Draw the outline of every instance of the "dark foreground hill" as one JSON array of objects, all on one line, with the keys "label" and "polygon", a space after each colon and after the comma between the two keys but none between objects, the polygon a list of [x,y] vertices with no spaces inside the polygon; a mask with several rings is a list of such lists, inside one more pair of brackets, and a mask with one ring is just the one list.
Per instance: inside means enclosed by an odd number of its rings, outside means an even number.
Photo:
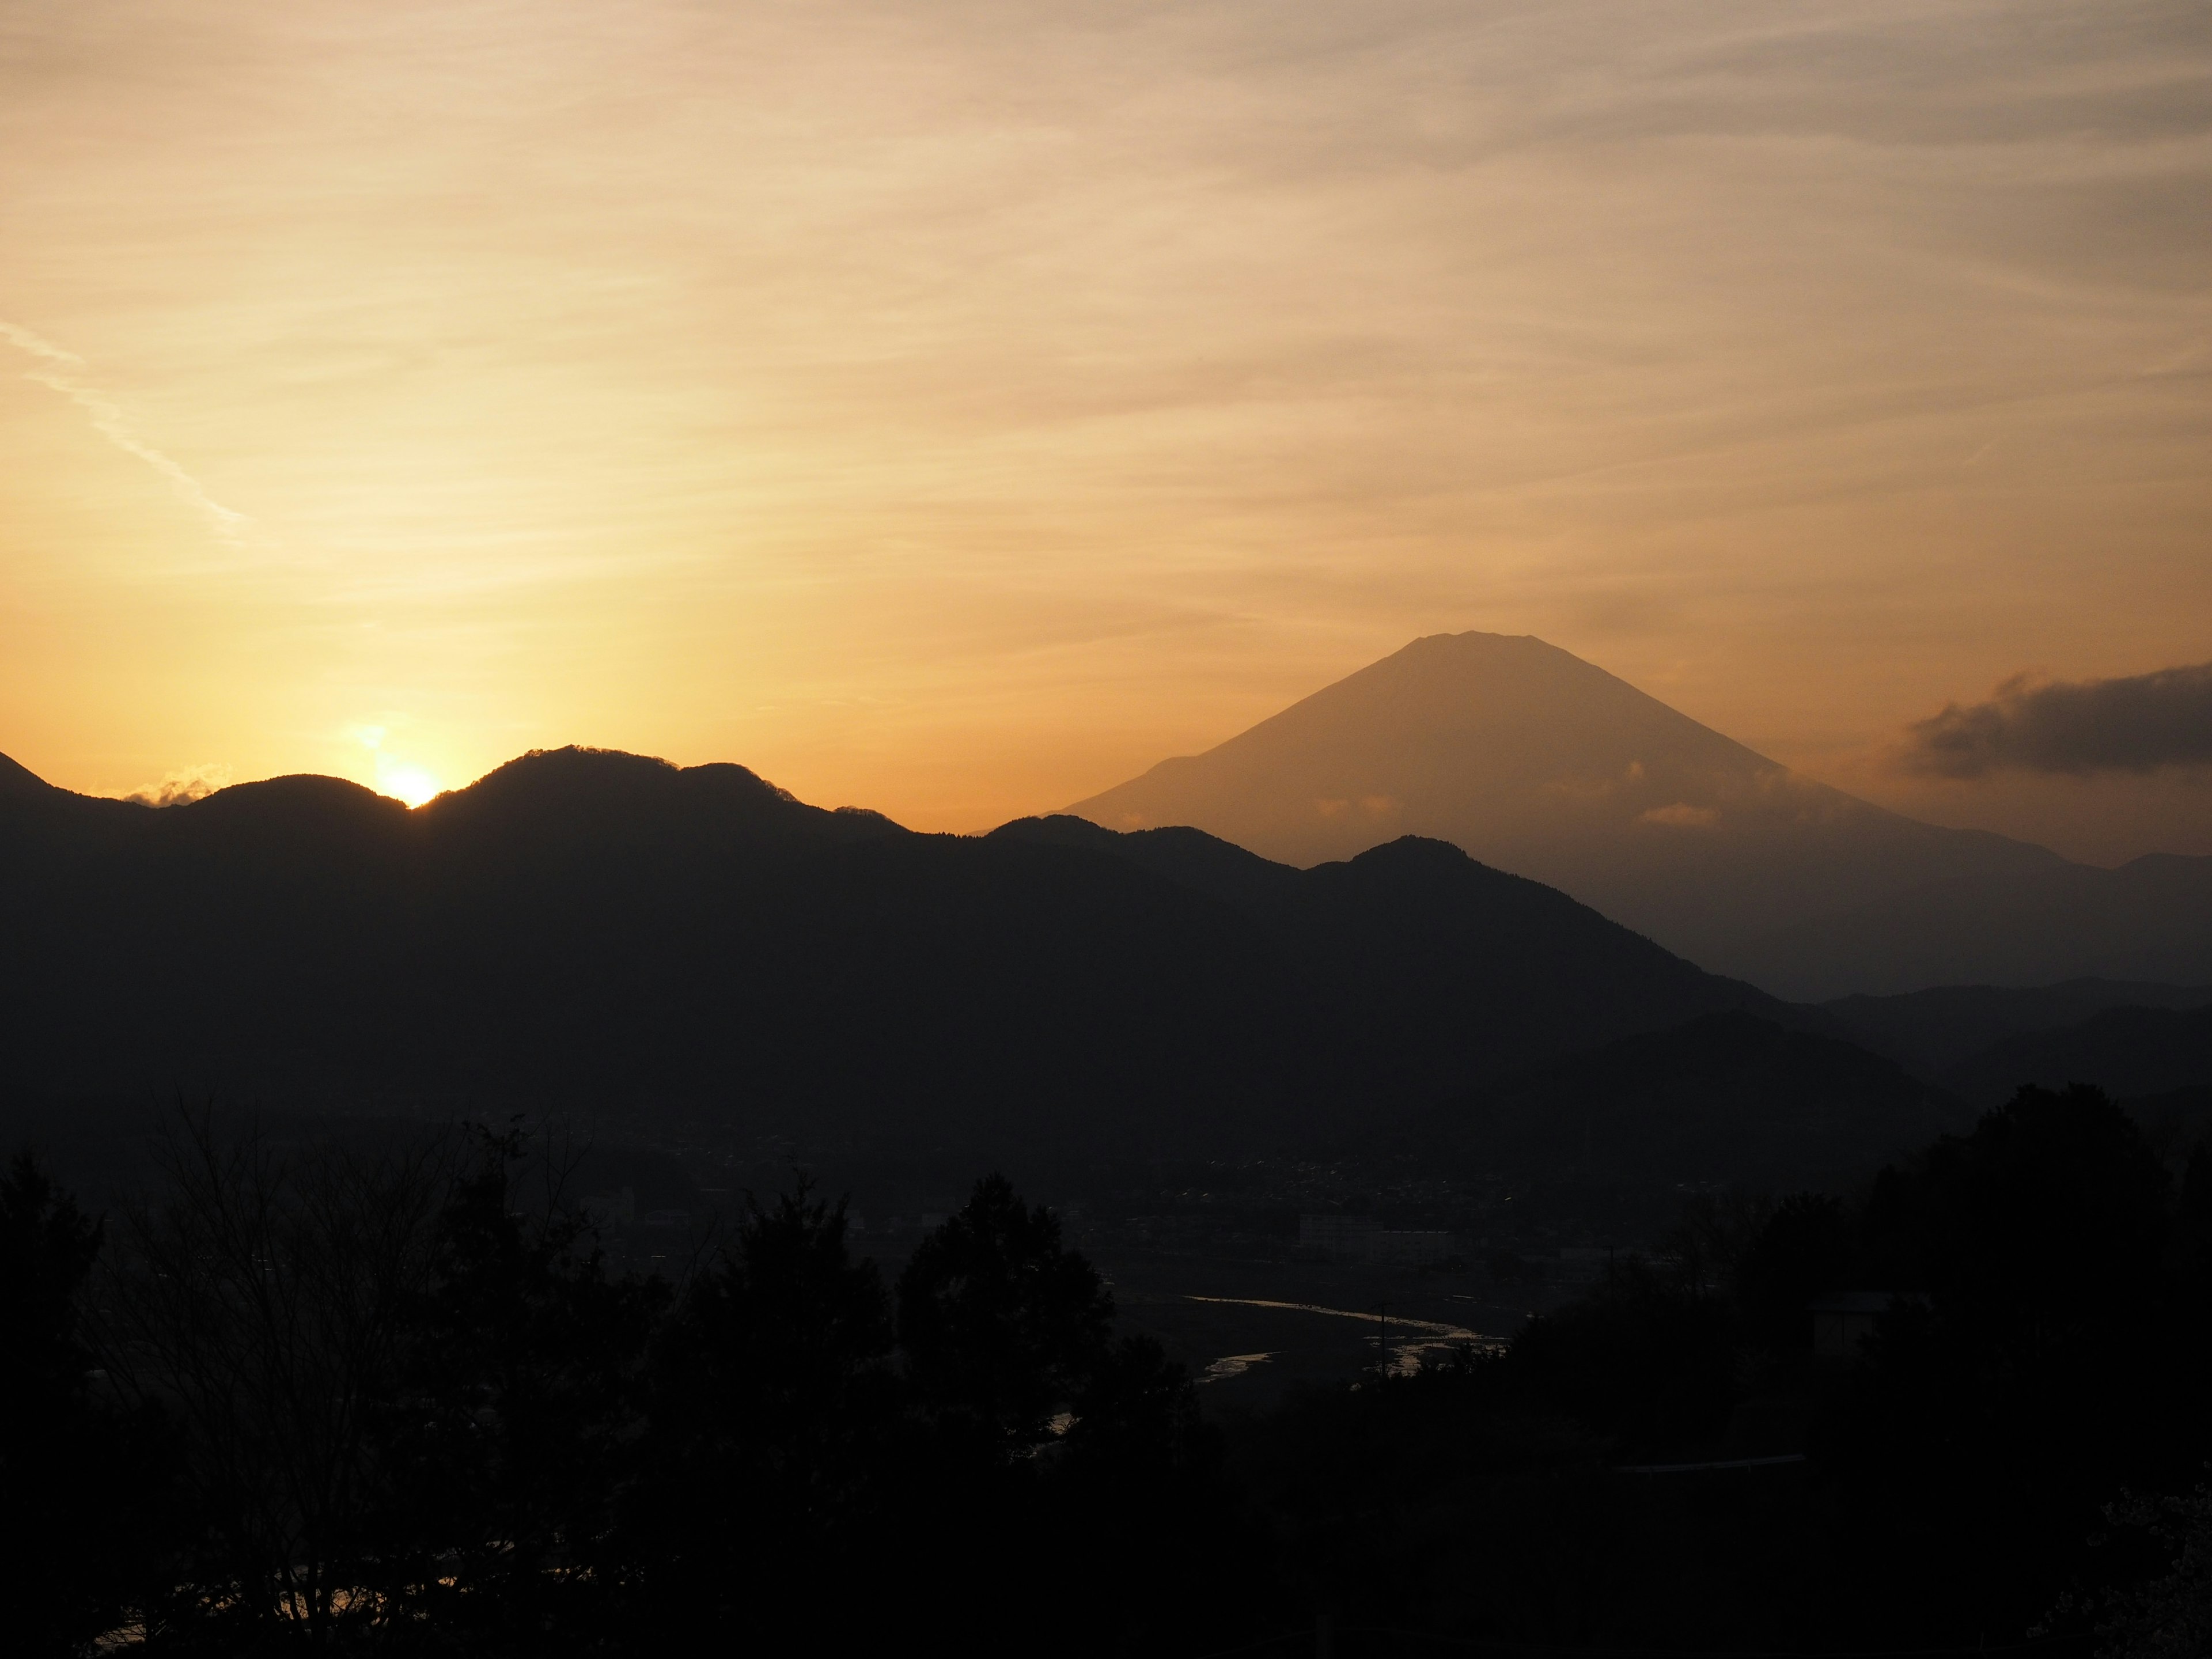
[{"label": "dark foreground hill", "polygon": [[808,807],[734,765],[684,769],[634,756],[570,750],[529,756],[416,811],[328,777],[274,779],[161,811],[68,795],[15,769],[0,779],[0,1064],[20,1098],[198,1092],[334,1104],[653,1112],[848,1144],[1186,1152],[1253,1150],[1411,1109],[1565,1049],[1733,1008],[1803,1018],[1748,987],[1711,975],[1548,888],[1482,866],[1449,846],[1407,839],[1316,871],[1289,870],[1199,835],[1120,836],[1076,822],[1024,823],[981,839],[911,835],[876,814]]},{"label": "dark foreground hill", "polygon": [[1583,1053],[1535,1065],[1428,1112],[1403,1135],[1402,1145],[1437,1169],[1644,1188],[1728,1183],[1758,1190],[1786,1191],[1848,1181],[1972,1121],[1972,1111],[1955,1097],[1914,1079],[1896,1064],[1832,1036],[1785,1027],[1745,1012],[1708,1015],[1670,1030],[1632,1035]]}]

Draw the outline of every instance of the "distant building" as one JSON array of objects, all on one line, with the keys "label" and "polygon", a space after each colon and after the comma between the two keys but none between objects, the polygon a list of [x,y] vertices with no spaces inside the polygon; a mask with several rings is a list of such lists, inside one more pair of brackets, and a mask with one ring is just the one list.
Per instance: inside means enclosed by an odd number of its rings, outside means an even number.
[{"label": "distant building", "polygon": [[587,1219],[597,1225],[630,1224],[636,1219],[635,1188],[626,1186],[617,1191],[588,1196],[582,1200],[582,1207]]},{"label": "distant building", "polygon": [[1926,1297],[1922,1292],[1838,1291],[1815,1299],[1807,1305],[1813,1323],[1813,1346],[1816,1358],[1850,1359],[1860,1358],[1863,1341],[1874,1333],[1877,1319],[1895,1304],[1924,1304]]},{"label": "distant building", "polygon": [[1300,1215],[1298,1254],[1330,1261],[1364,1261],[1369,1259],[1370,1242],[1379,1229],[1374,1217],[1327,1213]]},{"label": "distant building", "polygon": [[1613,1246],[1565,1246],[1559,1251],[1559,1277],[1568,1282],[1595,1283],[1604,1277],[1614,1256]]},{"label": "distant building", "polygon": [[1308,1258],[1344,1262],[1413,1266],[1432,1265],[1449,1260],[1455,1253],[1453,1235],[1444,1231],[1381,1229],[1373,1217],[1328,1213],[1300,1216],[1298,1254]]},{"label": "distant building", "polygon": [[1437,1265],[1455,1255],[1453,1236],[1449,1231],[1422,1230],[1378,1230],[1369,1237],[1366,1261],[1380,1264],[1414,1266]]}]

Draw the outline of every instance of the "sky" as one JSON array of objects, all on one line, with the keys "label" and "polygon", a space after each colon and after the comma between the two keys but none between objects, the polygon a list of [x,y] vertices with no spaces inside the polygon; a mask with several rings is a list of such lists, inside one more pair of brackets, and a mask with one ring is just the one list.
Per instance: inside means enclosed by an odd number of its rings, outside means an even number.
[{"label": "sky", "polygon": [[532,0],[0,0],[0,750],[64,787],[110,794],[322,770],[411,796],[570,741],[748,765],[811,801],[873,805],[918,828],[968,830],[1060,805],[1218,740],[1422,635],[1473,629],[1540,635],[1782,762],[1900,811],[2006,830],[2105,863],[2153,850],[2212,853],[2212,764],[2046,763],[2035,742],[1966,741],[2089,682],[2140,679],[2212,659],[2212,7],[2183,3],[1218,0],[1197,4]]}]

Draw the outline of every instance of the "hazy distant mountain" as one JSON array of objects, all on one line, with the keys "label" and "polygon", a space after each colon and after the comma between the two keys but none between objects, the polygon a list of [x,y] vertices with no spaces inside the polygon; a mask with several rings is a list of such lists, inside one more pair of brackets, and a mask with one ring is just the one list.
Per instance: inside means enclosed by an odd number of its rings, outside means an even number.
[{"label": "hazy distant mountain", "polygon": [[1943,986],[1899,995],[1842,997],[1822,1005],[1860,1046],[1899,1061],[1923,1077],[1934,1077],[2011,1037],[2073,1027],[2106,1010],[2127,1007],[2191,1009],[2212,1004],[2212,988],[2143,981],[2080,978],[2043,987],[2008,988],[1984,984]]},{"label": "hazy distant mountain", "polygon": [[1978,1107],[1998,1105],[2024,1083],[2059,1088],[2074,1082],[2095,1084],[2117,1097],[2142,1097],[2212,1085],[2212,1004],[2191,1009],[2127,1007],[2108,1009],[2066,1029],[2013,1035],[1946,1070],[1942,1081]]},{"label": "hazy distant mountain", "polygon": [[1985,873],[1933,882],[1830,915],[1801,921],[1711,957],[1711,961],[1786,995],[1812,999],[1844,992],[1899,993],[1923,987],[1975,983],[2029,987],[2082,976],[2189,984],[2212,984],[2212,858],[2153,854],[2112,870],[2062,862],[2047,868]]},{"label": "hazy distant mountain", "polygon": [[1729,1182],[1773,1192],[1818,1186],[1864,1172],[1971,1123],[1973,1113],[1956,1097],[1912,1078],[1897,1065],[1844,1042],[1739,1012],[1711,1015],[1668,1030],[1637,1035],[1534,1066],[1426,1113],[1403,1138],[1443,1169],[1632,1185]]},{"label": "hazy distant mountain", "polygon": [[[1113,829],[1188,823],[1275,859],[1310,865],[1408,832],[1449,840],[1485,862],[1556,886],[1690,958],[1796,999],[1898,990],[1965,980],[2035,984],[2092,972],[2139,978],[2212,979],[2212,877],[2175,875],[2154,860],[2118,873],[2085,870],[2043,848],[1984,832],[1938,828],[1902,817],[1793,773],[1567,653],[1533,638],[1473,633],[1423,638],[1199,757],[1175,759],[1069,810]],[[2212,872],[2212,860],[2166,860]]]},{"label": "hazy distant mountain", "polygon": [[1407,839],[1320,870],[1290,870],[1193,832],[1123,837],[1075,820],[1020,823],[982,839],[913,835],[875,814],[805,806],[734,765],[685,769],[629,755],[566,750],[528,757],[416,811],[332,778],[279,778],[162,810],[72,796],[16,775],[0,802],[0,1064],[15,1088],[39,1095],[161,1096],[175,1088],[294,1103],[612,1109],[871,1144],[1247,1151],[1414,1107],[1548,1054],[1729,1008],[1820,1020],[1682,961],[1552,890],[1480,866],[1450,847]]}]

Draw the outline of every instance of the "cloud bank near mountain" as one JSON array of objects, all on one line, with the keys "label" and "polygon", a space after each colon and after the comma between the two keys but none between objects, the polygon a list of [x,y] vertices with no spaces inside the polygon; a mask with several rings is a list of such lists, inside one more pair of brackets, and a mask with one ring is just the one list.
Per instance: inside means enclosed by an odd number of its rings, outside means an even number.
[{"label": "cloud bank near mountain", "polygon": [[2129,677],[2078,682],[2033,683],[2025,674],[2005,681],[1987,701],[1969,705],[1948,704],[1940,714],[1911,726],[1901,762],[1907,769],[1954,779],[1978,779],[2004,769],[2082,775],[2102,772],[2146,773],[2166,768],[2212,765],[2212,661]]}]

